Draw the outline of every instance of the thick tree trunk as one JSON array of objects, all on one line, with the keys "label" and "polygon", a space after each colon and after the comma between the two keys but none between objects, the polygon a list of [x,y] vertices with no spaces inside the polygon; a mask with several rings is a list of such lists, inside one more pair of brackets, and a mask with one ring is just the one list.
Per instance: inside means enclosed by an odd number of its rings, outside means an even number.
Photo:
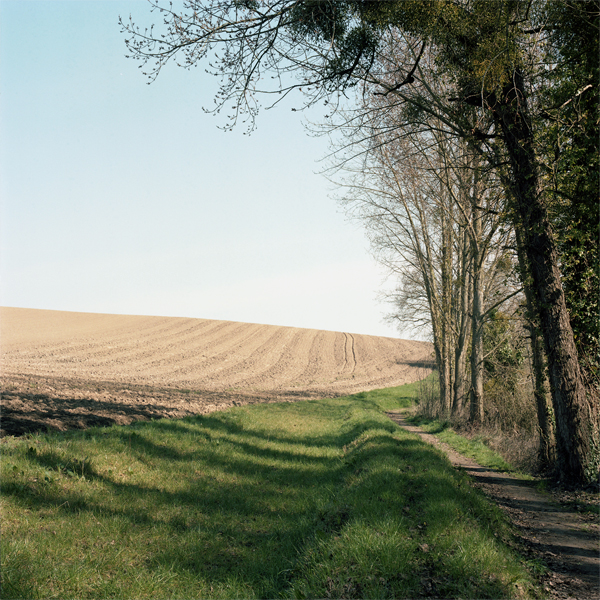
[{"label": "thick tree trunk", "polygon": [[549,398],[549,390],[543,346],[543,342],[533,301],[530,281],[531,277],[524,254],[522,239],[518,229],[516,233],[518,259],[522,277],[525,282],[524,288],[526,303],[526,327],[529,332],[532,357],[532,367],[534,379],[534,392],[540,437],[539,458],[539,465],[541,470],[546,471],[554,467],[556,460],[554,427],[551,416],[552,411]]},{"label": "thick tree trunk", "polygon": [[511,190],[515,205],[514,224],[521,234],[524,249],[530,269],[532,290],[540,320],[548,362],[549,378],[556,420],[557,466],[561,479],[566,482],[579,483],[597,476],[598,465],[593,442],[596,424],[583,382],[559,273],[557,251],[545,205],[539,191],[537,166],[533,150],[531,127],[523,78],[518,71],[512,74],[512,84],[506,88],[504,96],[494,107],[499,123],[512,170]]},{"label": "thick tree trunk", "polygon": [[531,344],[533,364],[536,406],[540,436],[539,460],[541,469],[546,470],[550,468],[554,465],[556,459],[555,452],[555,440],[554,427],[551,418],[551,411],[548,400],[548,392],[547,379],[545,375],[545,369],[543,349],[543,344],[539,330],[536,324],[530,321],[529,328],[531,339]]}]

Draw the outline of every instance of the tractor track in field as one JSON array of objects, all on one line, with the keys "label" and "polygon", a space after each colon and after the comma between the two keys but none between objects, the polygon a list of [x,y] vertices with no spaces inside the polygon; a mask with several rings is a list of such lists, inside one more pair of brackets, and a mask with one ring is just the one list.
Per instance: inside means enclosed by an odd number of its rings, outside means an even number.
[{"label": "tractor track in field", "polygon": [[344,334],[346,339],[345,342],[345,363],[349,368],[350,373],[354,373],[356,369],[356,363],[357,365],[356,357],[355,344],[355,340],[352,334]]}]

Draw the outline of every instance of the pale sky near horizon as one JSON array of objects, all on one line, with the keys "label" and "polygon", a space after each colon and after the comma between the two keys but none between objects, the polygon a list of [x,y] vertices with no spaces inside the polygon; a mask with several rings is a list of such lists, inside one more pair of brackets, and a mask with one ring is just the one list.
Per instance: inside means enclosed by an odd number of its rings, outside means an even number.
[{"label": "pale sky near horizon", "polygon": [[290,111],[293,103],[260,113],[256,131],[248,137],[243,126],[228,134],[217,128],[225,119],[204,114],[201,106],[211,106],[217,82],[200,67],[189,72],[171,65],[149,86],[134,61],[125,58],[126,50],[118,22],[119,15],[148,20],[149,6],[144,2],[70,0],[66,1],[0,0],[0,305],[91,312],[195,317],[313,328],[419,339],[382,322],[390,307],[376,299],[385,284],[385,275],[368,252],[368,242],[359,224],[348,220],[331,195],[333,187],[320,172],[328,141],[306,135],[300,113]]}]

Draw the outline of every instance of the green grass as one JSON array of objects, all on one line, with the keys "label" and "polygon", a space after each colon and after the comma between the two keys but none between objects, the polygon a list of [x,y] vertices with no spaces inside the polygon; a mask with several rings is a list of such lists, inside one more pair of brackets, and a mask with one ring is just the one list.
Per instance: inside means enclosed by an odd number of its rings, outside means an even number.
[{"label": "green grass", "polygon": [[438,451],[397,427],[381,412],[406,405],[413,392],[407,387],[334,399],[241,407],[200,417],[137,423],[130,426],[6,439],[2,442],[2,598],[411,598],[422,596],[473,598],[530,598],[539,595],[533,578],[510,546],[511,534],[499,510],[488,503]]}]

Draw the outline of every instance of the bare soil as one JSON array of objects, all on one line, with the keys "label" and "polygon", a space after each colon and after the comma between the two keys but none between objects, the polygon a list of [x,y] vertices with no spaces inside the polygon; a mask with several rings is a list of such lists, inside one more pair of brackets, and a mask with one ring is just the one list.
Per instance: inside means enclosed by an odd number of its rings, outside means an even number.
[{"label": "bare soil", "polygon": [[597,510],[600,501],[598,494],[581,491],[551,490],[544,494],[536,490],[536,481],[527,481],[482,466],[462,455],[436,437],[407,422],[405,416],[398,412],[392,412],[387,415],[407,430],[417,434],[425,441],[441,449],[448,457],[454,466],[463,470],[471,477],[475,486],[479,488],[507,514],[517,532],[519,551],[523,554],[539,560],[547,567],[547,571],[542,577],[542,584],[549,597],[559,599],[583,600],[600,598],[600,554],[599,541],[600,527]]},{"label": "bare soil", "polygon": [[59,430],[128,423],[137,420],[202,414],[234,405],[338,396],[366,390],[400,385],[423,378],[431,371],[431,345],[426,343],[348,333],[199,319],[93,314],[0,307],[0,322],[2,414],[0,423],[2,435],[15,435],[42,430]]}]

